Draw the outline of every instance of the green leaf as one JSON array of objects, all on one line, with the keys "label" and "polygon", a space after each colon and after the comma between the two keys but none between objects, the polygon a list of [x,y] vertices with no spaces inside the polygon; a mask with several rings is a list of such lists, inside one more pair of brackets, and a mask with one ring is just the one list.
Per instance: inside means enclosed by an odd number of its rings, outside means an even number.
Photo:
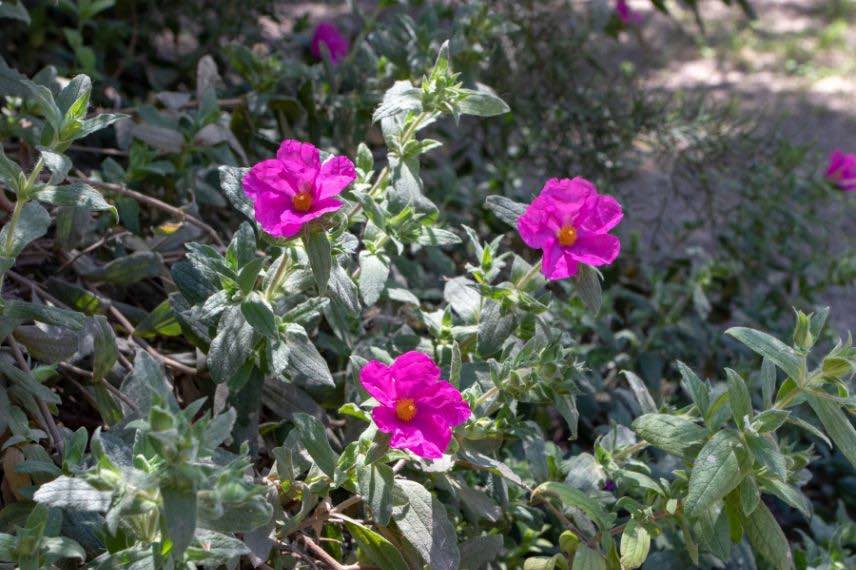
[{"label": "green leaf", "polygon": [[300,435],[300,439],[309,454],[321,470],[332,479],[334,477],[337,461],[337,457],[328,440],[324,426],[317,418],[304,413],[300,412],[293,415],[293,421]]},{"label": "green leaf", "polygon": [[772,436],[768,435],[755,436],[750,434],[746,434],[746,442],[749,449],[753,454],[757,463],[764,466],[769,470],[771,474],[783,480],[787,478],[787,468],[786,461],[775,440]]},{"label": "green leaf", "polygon": [[745,519],[745,530],[750,543],[756,551],[778,570],[788,570],[794,567],[793,559],[788,541],[779,525],[767,507],[763,502],[759,502],[757,507],[750,516]]},{"label": "green leaf", "polygon": [[77,312],[41,304],[33,303],[13,299],[6,302],[4,313],[5,317],[22,321],[27,321],[31,320],[65,328],[75,331],[82,331],[87,318],[82,314]]},{"label": "green leaf", "polygon": [[739,490],[741,510],[745,516],[751,515],[757,507],[761,499],[759,490],[754,477],[750,475],[745,477],[740,484],[738,488]]},{"label": "green leaf", "polygon": [[335,386],[334,382],[327,363],[307,336],[305,329],[299,325],[291,323],[287,326],[285,333],[285,344],[288,349],[288,363],[295,379],[310,385],[327,386]]},{"label": "green leaf", "polygon": [[113,212],[115,216],[119,216],[116,208],[105,200],[101,193],[89,185],[81,183],[73,183],[60,186],[47,186],[37,192],[34,196],[40,201],[60,206],[70,206],[81,207],[93,211],[109,211]]},{"label": "green leaf", "polygon": [[732,336],[763,357],[767,358],[779,367],[789,376],[798,382],[802,379],[803,365],[800,358],[795,351],[771,335],[753,329],[741,327],[732,327],[725,332]]},{"label": "green leaf", "polygon": [[252,202],[243,190],[242,179],[250,169],[227,166],[219,166],[220,184],[221,189],[226,197],[235,209],[251,220],[254,220],[254,207]]},{"label": "green leaf", "polygon": [[626,525],[621,537],[620,546],[620,562],[623,569],[632,569],[639,568],[644,563],[648,556],[650,550],[651,538],[646,529],[632,518]]},{"label": "green leaf", "polygon": [[401,479],[395,481],[393,517],[404,538],[415,548],[426,564],[434,570],[457,570],[460,563],[460,555],[455,529],[449,519],[445,508],[442,503],[420,484],[409,480]]},{"label": "green leaf", "polygon": [[54,185],[59,184],[65,180],[72,165],[71,160],[66,156],[60,153],[54,152],[47,148],[39,146],[37,147],[46,166],[51,172],[51,176],[49,180],[49,184]]},{"label": "green leaf", "polygon": [[394,481],[394,474],[388,465],[378,463],[364,466],[360,469],[358,482],[359,492],[366,504],[370,507],[373,518],[379,525],[388,526],[392,512],[392,493]]},{"label": "green leaf", "polygon": [[259,294],[254,292],[241,303],[241,310],[246,320],[252,327],[256,331],[266,337],[273,339],[278,338],[278,330],[275,316],[271,307]]},{"label": "green leaf", "polygon": [[807,496],[798,489],[790,485],[779,479],[773,478],[766,478],[761,481],[761,488],[767,493],[773,494],[787,504],[798,510],[808,521],[812,518],[812,505]]},{"label": "green leaf", "polygon": [[62,402],[58,396],[54,391],[40,383],[31,373],[27,373],[17,367],[12,365],[5,358],[0,358],[0,373],[12,382],[18,385],[27,392],[41,399],[49,404],[58,404]]},{"label": "green leaf", "polygon": [[395,546],[378,533],[361,524],[346,518],[345,523],[347,529],[356,542],[363,554],[378,568],[393,570],[408,570],[407,564]]},{"label": "green leaf", "polygon": [[488,195],[485,200],[485,206],[495,214],[498,218],[512,227],[516,228],[518,218],[523,215],[527,208],[526,204],[519,203],[503,196],[495,195]]},{"label": "green leaf", "polygon": [[382,102],[374,112],[372,118],[373,123],[388,117],[409,111],[421,111],[422,107],[422,94],[421,90],[413,86],[410,81],[396,81],[385,93]]},{"label": "green leaf", "polygon": [[4,181],[9,188],[17,193],[19,189],[19,182],[24,178],[24,174],[18,164],[7,158],[3,150],[2,145],[0,145],[0,180]]},{"label": "green leaf", "polygon": [[808,394],[807,401],[820,420],[829,436],[838,448],[854,467],[856,465],[856,430],[850,420],[835,402],[819,396]]},{"label": "green leaf", "polygon": [[513,315],[502,315],[501,306],[498,302],[491,300],[485,300],[481,315],[481,321],[478,328],[477,343],[478,351],[481,356],[486,357],[490,356],[499,351],[504,343],[510,337],[514,324],[514,319]]},{"label": "green leaf", "polygon": [[326,291],[332,267],[332,259],[331,246],[326,232],[307,225],[304,230],[302,235],[303,241],[309,260],[313,275],[319,294],[323,295]]},{"label": "green leaf", "polygon": [[607,570],[607,566],[605,558],[597,551],[592,549],[585,545],[580,545],[575,553],[573,563],[572,570]]},{"label": "green leaf", "polygon": [[129,116],[121,113],[102,113],[92,118],[84,119],[79,130],[74,135],[75,140],[83,138],[93,133],[103,129],[121,120],[129,119]]},{"label": "green leaf", "polygon": [[229,305],[223,313],[219,322],[216,337],[212,340],[208,354],[208,365],[212,380],[218,384],[229,381],[251,356],[253,349],[253,328],[244,317],[241,307],[237,305]]},{"label": "green leaf", "polygon": [[[46,234],[51,222],[51,218],[47,210],[36,202],[30,201],[23,206],[12,239],[11,246],[6,252],[7,257],[17,257],[28,244]],[[6,247],[11,224],[6,223],[0,231],[0,247]]]},{"label": "green leaf", "polygon": [[710,387],[708,383],[701,380],[690,368],[680,361],[675,362],[682,377],[681,384],[683,388],[690,396],[703,417],[707,417],[708,412],[710,405]]},{"label": "green leaf", "polygon": [[629,384],[635,395],[643,414],[657,414],[657,407],[644,381],[631,371],[624,370],[623,373],[627,379]]},{"label": "green leaf", "polygon": [[733,418],[737,427],[742,430],[744,426],[744,418],[748,417],[750,422],[752,418],[752,408],[750,395],[745,382],[741,376],[731,369],[727,368],[725,370],[727,376],[728,386],[729,400]]},{"label": "green leaf", "polygon": [[337,262],[334,266],[330,275],[329,286],[329,297],[337,302],[338,305],[353,315],[359,314],[360,308],[359,294],[356,286],[347,272]]},{"label": "green leaf", "polygon": [[150,251],[137,251],[130,255],[118,258],[100,267],[81,273],[84,278],[125,286],[133,284],[143,280],[159,276],[163,268],[162,258],[158,253]]},{"label": "green leaf", "polygon": [[790,415],[789,411],[771,408],[760,413],[756,416],[753,424],[755,429],[760,433],[767,433],[776,431],[787,419]]},{"label": "green leaf", "polygon": [[158,335],[167,336],[177,336],[181,334],[181,328],[168,299],[162,302],[149,313],[135,328],[135,336],[139,336],[145,338],[154,338]]},{"label": "green leaf", "polygon": [[642,439],[663,450],[674,455],[681,456],[690,448],[703,442],[708,432],[697,424],[683,417],[656,413],[642,415],[632,423],[632,427]]},{"label": "green leaf", "polygon": [[64,330],[60,331],[52,330],[48,332],[37,326],[19,325],[14,331],[14,338],[26,347],[31,357],[47,364],[55,364],[73,357],[80,347],[80,333]]},{"label": "green leaf", "polygon": [[33,496],[35,501],[46,505],[70,510],[100,512],[105,512],[110,507],[112,496],[112,491],[100,491],[84,480],[65,476],[61,476],[40,486]]},{"label": "green leaf", "polygon": [[21,21],[28,25],[31,23],[29,14],[25,6],[17,1],[10,2],[7,0],[0,3],[0,19],[13,19]]},{"label": "green leaf", "polygon": [[534,503],[539,499],[541,495],[546,494],[557,497],[565,506],[577,508],[584,512],[598,527],[604,530],[609,528],[613,517],[607,513],[598,501],[590,497],[578,489],[564,483],[554,482],[548,481],[538,486],[532,493],[531,502]]},{"label": "green leaf", "polygon": [[691,517],[698,516],[705,510],[737,487],[742,479],[741,464],[735,451],[740,445],[740,441],[733,431],[719,431],[706,443],[699,453],[694,462],[690,477],[688,490],[684,505],[687,516]]},{"label": "green leaf", "polygon": [[97,315],[93,318],[94,326],[93,367],[93,374],[92,378],[94,382],[99,382],[110,372],[118,358],[118,349],[114,331],[106,317],[102,315]]},{"label": "green leaf", "polygon": [[46,557],[53,557],[63,559],[77,559],[83,561],[86,559],[86,553],[82,546],[72,539],[64,537],[47,537],[42,542],[42,547]]},{"label": "green leaf", "polygon": [[595,268],[581,263],[577,276],[573,279],[577,293],[589,313],[594,315],[598,314],[602,305],[602,299],[601,278],[599,273]]},{"label": "green leaf", "polygon": [[253,289],[266,258],[255,258],[246,263],[239,271],[237,284],[243,293],[248,293]]},{"label": "green leaf", "polygon": [[239,268],[243,267],[255,259],[257,244],[254,230],[248,222],[242,222],[229,245],[228,251],[234,255],[235,260]]},{"label": "green leaf", "polygon": [[487,87],[480,85],[478,91],[467,89],[459,89],[458,91],[466,97],[457,103],[458,109],[461,114],[465,114],[483,117],[495,116],[509,112],[510,108],[506,103]]},{"label": "green leaf", "polygon": [[173,544],[173,551],[175,558],[180,559],[193,540],[197,524],[197,497],[196,490],[191,486],[186,486],[186,482],[168,482],[159,486],[162,499],[162,509],[166,534]]}]

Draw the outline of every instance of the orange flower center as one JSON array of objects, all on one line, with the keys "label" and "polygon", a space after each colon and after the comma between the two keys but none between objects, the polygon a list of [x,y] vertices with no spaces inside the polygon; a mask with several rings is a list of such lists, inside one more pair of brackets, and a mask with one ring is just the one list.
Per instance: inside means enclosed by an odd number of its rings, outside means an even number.
[{"label": "orange flower center", "polygon": [[402,421],[407,422],[411,421],[415,416],[417,412],[417,408],[413,400],[408,398],[407,398],[396,401],[395,410],[397,418]]},{"label": "orange flower center", "polygon": [[303,190],[295,195],[292,200],[292,202],[294,209],[300,212],[305,212],[309,211],[312,205],[313,201],[312,193],[307,190]]},{"label": "orange flower center", "polygon": [[563,225],[557,233],[557,237],[559,244],[566,247],[570,247],[576,242],[577,238],[577,232],[575,228],[571,225]]}]

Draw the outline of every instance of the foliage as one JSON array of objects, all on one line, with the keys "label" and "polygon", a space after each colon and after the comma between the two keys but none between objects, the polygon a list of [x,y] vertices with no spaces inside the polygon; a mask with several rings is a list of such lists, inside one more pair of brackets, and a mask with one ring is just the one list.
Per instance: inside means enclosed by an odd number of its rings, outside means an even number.
[{"label": "foliage", "polygon": [[[856,352],[851,336],[837,341],[815,299],[831,285],[853,283],[847,260],[824,229],[853,207],[805,168],[812,158],[806,150],[745,125],[720,109],[662,101],[640,90],[631,70],[616,71],[598,48],[627,30],[610,15],[569,7],[570,33],[544,38],[557,13],[535,2],[354,6],[359,32],[344,58],[307,59],[312,41],[306,21],[274,49],[260,43],[250,18],[213,18],[202,2],[197,45],[182,56],[156,54],[148,45],[115,40],[186,32],[181,7],[145,18],[131,3],[94,1],[49,5],[0,2],[0,15],[22,22],[14,34],[41,47],[0,62],[1,132],[0,179],[8,212],[0,237],[0,378],[3,508],[0,512],[0,566],[123,568],[267,567],[492,568],[846,568],[853,564],[852,481],[856,455],[852,389]],[[654,236],[622,234],[622,256],[600,271],[586,264],[570,279],[548,282],[516,236],[518,219],[545,178],[583,173],[610,190],[636,157],[632,144],[642,138],[674,159],[674,195],[702,205],[699,216],[661,229],[685,245],[702,229],[718,247],[648,247]],[[281,139],[311,140],[323,153],[353,158],[357,178],[341,195],[342,207],[309,223],[292,239],[265,233],[243,183],[248,167],[274,155]],[[426,354],[472,412],[437,461],[407,451],[379,425],[361,370],[390,364],[409,350]],[[710,200],[726,191],[733,204]]]}]

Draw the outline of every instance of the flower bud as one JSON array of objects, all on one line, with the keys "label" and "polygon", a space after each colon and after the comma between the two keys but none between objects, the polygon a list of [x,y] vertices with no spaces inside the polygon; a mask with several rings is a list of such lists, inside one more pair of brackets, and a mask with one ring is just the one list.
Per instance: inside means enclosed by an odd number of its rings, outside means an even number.
[{"label": "flower bud", "polygon": [[566,530],[560,535],[559,542],[560,548],[562,552],[569,555],[574,553],[580,543],[580,539],[573,531]]}]

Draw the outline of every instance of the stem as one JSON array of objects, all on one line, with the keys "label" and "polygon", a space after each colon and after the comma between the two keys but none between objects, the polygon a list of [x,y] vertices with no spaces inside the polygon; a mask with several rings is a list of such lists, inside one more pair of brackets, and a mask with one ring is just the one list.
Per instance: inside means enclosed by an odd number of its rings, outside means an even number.
[{"label": "stem", "polygon": [[267,300],[271,300],[273,295],[281,284],[285,276],[290,265],[290,260],[288,252],[285,248],[280,258],[280,262],[275,273],[266,290],[264,295]]},{"label": "stem", "polygon": [[[8,225],[6,241],[4,245],[4,255],[8,257],[12,257],[11,251],[14,240],[15,230],[18,223],[24,206],[28,201],[28,195],[30,190],[37,180],[43,169],[45,164],[44,159],[40,157],[34,167],[27,179],[24,187],[19,189],[16,201],[12,215]],[[0,290],[1,292],[6,272],[4,270],[0,275]]]}]

